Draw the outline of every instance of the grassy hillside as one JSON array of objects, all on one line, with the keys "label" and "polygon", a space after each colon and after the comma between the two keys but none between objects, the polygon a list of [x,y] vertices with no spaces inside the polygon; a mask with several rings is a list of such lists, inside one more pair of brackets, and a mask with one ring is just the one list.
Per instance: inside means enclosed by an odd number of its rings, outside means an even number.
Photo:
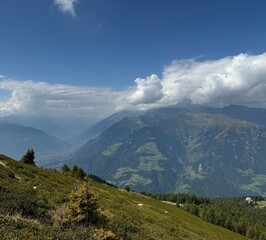
[{"label": "grassy hillside", "polygon": [[[52,226],[49,217],[49,211],[57,207],[68,200],[68,195],[80,182],[73,178],[52,170],[41,169],[17,162],[0,154],[0,233],[1,239],[93,239],[90,229],[86,228],[62,228]],[[100,208],[110,211],[112,216],[106,227],[117,233],[123,239],[195,239],[229,240],[248,239],[242,236],[205,222],[194,216],[171,205],[139,194],[118,189],[95,182],[93,182],[93,188],[96,194]],[[31,217],[24,218],[28,213]],[[144,204],[139,207],[138,204]],[[96,239],[105,239],[99,237]],[[28,211],[26,215],[24,211]]]},{"label": "grassy hillside", "polygon": [[[100,204],[104,206],[112,212],[114,216],[110,223],[117,231],[126,237],[134,239],[195,239],[224,239],[232,240],[241,239],[248,239],[239,235],[207,223],[192,215],[187,213],[173,205],[166,203],[135,193],[113,188],[95,183],[94,186],[97,191],[99,196]],[[138,206],[138,204],[143,204],[143,206]]]}]

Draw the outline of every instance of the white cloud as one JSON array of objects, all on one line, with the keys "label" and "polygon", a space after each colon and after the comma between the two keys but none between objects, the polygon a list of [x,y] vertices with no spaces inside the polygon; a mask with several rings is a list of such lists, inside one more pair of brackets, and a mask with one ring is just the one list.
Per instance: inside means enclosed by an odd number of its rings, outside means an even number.
[{"label": "white cloud", "polygon": [[60,11],[61,11],[66,14],[69,14],[74,17],[76,16],[75,5],[77,5],[79,2],[79,0],[54,0],[54,4],[58,6]]},{"label": "white cloud", "polygon": [[18,81],[10,79],[0,79],[0,89],[3,89],[13,91],[11,96],[8,100],[0,102],[0,115],[19,114],[29,114],[55,116],[74,116],[81,117],[102,118],[114,112],[124,108],[123,98],[124,98],[123,92],[114,91],[108,88],[93,88],[77,86],[73,86],[54,84],[50,84],[42,82],[24,81]]},{"label": "white cloud", "polygon": [[231,104],[240,104],[250,106],[266,108],[266,52],[265,54],[257,55],[240,54],[233,57],[227,57],[217,60],[200,62],[195,60],[174,61],[169,65],[164,68],[161,80],[154,74],[144,79],[139,78],[135,80],[136,85],[121,91],[116,91],[109,88],[94,88],[78,86],[72,86],[60,84],[49,84],[44,82],[24,81],[18,81],[4,77],[0,78],[0,89],[11,91],[11,95],[8,99],[4,98],[0,101],[0,116],[11,114],[41,114],[51,116],[72,116],[99,119],[123,109],[148,109],[172,105],[188,100],[196,104],[202,104],[219,107]]},{"label": "white cloud", "polygon": [[136,85],[137,83],[136,91],[130,96],[128,98],[129,103],[134,104],[132,105],[144,104],[148,104],[153,103],[161,99],[163,95],[161,90],[163,89],[160,79],[154,74],[153,74],[145,79],[141,79],[139,78],[135,80]]},{"label": "white cloud", "polygon": [[[200,62],[195,60],[174,61],[163,69],[163,76],[160,81],[157,77],[156,86],[162,86],[162,88],[158,87],[157,92],[153,93],[154,101],[145,101],[149,99],[152,91],[147,92],[141,88],[143,84],[136,81],[137,85],[132,95],[129,99],[138,99],[130,103],[137,104],[142,108],[147,108],[165,106],[171,105],[188,100],[196,104],[204,104],[212,106],[223,106],[231,104],[241,104],[249,106],[266,107],[266,53],[259,55],[254,55],[242,54],[232,57],[227,57],[217,60]],[[154,81],[142,80],[145,84],[145,89],[151,88],[155,91]],[[151,78],[156,78],[152,74]]]}]

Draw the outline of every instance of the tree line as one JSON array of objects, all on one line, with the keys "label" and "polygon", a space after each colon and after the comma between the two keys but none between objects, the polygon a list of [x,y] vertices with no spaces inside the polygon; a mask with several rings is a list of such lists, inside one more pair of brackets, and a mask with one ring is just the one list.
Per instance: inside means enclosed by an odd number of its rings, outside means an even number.
[{"label": "tree line", "polygon": [[211,223],[228,229],[235,232],[239,233],[252,239],[259,240],[266,240],[266,207],[262,208],[258,208],[256,205],[257,200],[258,201],[266,200],[266,199],[261,196],[250,196],[253,200],[252,204],[245,201],[245,197],[231,198],[214,199],[210,199],[205,197],[198,197],[194,194],[192,195],[180,193],[176,194],[153,194],[145,192],[141,192],[141,194],[152,197],[159,200],[164,201],[168,201],[176,203],[176,206],[206,221]]},{"label": "tree line", "polygon": [[82,168],[77,166],[78,165],[73,165],[72,169],[71,170],[67,164],[64,164],[61,169],[63,174],[68,175],[74,177],[78,179],[84,179],[86,175],[86,174]]}]

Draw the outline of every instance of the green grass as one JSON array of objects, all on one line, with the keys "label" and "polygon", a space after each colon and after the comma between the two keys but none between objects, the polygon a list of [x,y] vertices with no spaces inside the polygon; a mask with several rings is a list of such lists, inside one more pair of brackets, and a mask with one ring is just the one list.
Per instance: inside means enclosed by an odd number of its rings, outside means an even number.
[{"label": "green grass", "polygon": [[[99,207],[103,209],[108,210],[112,213],[112,217],[107,226],[107,227],[120,235],[123,239],[150,240],[173,240],[183,239],[196,240],[235,240],[248,239],[242,236],[211,224],[207,223],[196,217],[172,205],[135,193],[122,190],[95,182],[93,182],[93,187],[98,199]],[[1,189],[6,188],[13,194],[22,189],[32,189],[35,185],[37,188],[33,191],[29,191],[33,198],[32,200],[45,200],[48,207],[52,209],[67,201],[69,192],[74,189],[79,182],[73,178],[64,175],[51,169],[51,170],[42,169],[17,162],[0,154],[0,159],[6,166],[0,165],[0,195]],[[41,217],[37,219],[21,217],[19,215],[11,216],[4,212],[4,203],[1,201],[0,212],[0,233],[1,239],[78,239],[91,239],[90,231],[85,229],[57,228],[50,225],[49,221],[43,222]],[[8,199],[5,203],[6,205],[14,199]],[[140,202],[144,206],[137,206]],[[18,202],[20,196],[18,194]],[[30,202],[28,198],[25,200]]]},{"label": "green grass", "polygon": [[0,215],[0,232],[1,240],[46,240],[73,239],[92,240],[91,234],[91,230],[81,229],[59,228],[53,227],[49,225],[45,225],[37,222],[30,219],[26,219],[19,216],[8,216]]},{"label": "green grass", "polygon": [[51,206],[55,206],[67,200],[67,196],[74,188],[79,182],[74,178],[66,176],[60,173],[53,169],[43,169],[33,166],[21,163],[22,162],[15,161],[0,154],[0,161],[4,163],[6,167],[0,165],[0,174],[4,172],[11,172],[15,173],[16,179],[9,178],[8,181],[11,186],[26,186],[30,188],[36,187],[36,191],[39,196],[47,200]]},{"label": "green grass", "polygon": [[[198,218],[172,205],[135,193],[108,187],[94,182],[94,187],[99,197],[100,205],[111,211],[114,217],[110,221],[109,225],[127,239],[170,239],[187,239],[193,240],[216,239],[226,240],[249,239],[232,232],[205,222]],[[139,202],[143,204],[143,207],[138,206]]]}]

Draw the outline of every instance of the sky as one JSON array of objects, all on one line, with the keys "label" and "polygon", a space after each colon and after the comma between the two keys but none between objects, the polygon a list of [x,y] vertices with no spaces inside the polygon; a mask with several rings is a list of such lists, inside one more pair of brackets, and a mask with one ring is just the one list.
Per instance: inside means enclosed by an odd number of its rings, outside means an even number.
[{"label": "sky", "polygon": [[60,116],[71,116],[100,119],[122,109],[144,110],[177,104],[184,101],[218,107],[222,107],[231,104],[240,104],[248,106],[266,108],[266,45],[266,1],[260,0],[93,0],[1,0],[0,15],[0,116],[14,114]]}]

